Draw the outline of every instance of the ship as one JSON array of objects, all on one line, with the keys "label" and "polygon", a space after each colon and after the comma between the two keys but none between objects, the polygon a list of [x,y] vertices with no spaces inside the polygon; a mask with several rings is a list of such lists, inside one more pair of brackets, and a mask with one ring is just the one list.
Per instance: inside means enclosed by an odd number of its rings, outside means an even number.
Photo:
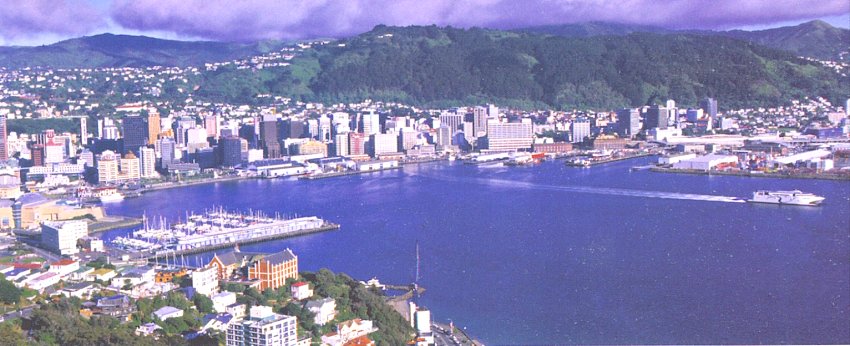
[{"label": "ship", "polygon": [[806,193],[798,190],[788,191],[774,191],[760,190],[753,193],[753,198],[747,201],[754,203],[762,203],[786,205],[817,206],[823,202],[825,198],[810,193]]}]

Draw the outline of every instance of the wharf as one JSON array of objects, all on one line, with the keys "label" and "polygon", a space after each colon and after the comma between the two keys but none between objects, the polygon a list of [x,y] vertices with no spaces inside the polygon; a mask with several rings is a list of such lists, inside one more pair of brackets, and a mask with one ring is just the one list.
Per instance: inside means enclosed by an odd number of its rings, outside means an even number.
[{"label": "wharf", "polygon": [[[168,251],[166,255],[188,255],[201,253],[221,249],[231,248],[237,245],[243,245],[263,242],[273,240],[282,239],[304,235],[334,230],[338,230],[341,226],[338,224],[326,222],[322,227],[306,229],[291,232],[268,235],[239,241],[235,242],[221,243],[190,248],[190,249]],[[155,261],[160,255],[147,256],[148,261]]]},{"label": "wharf", "polygon": [[340,172],[322,173],[302,176],[297,179],[304,180],[313,180],[336,177],[361,174],[378,172],[383,171],[399,169],[402,167],[397,165],[396,167],[392,167],[380,169],[361,171],[361,170]]},{"label": "wharf", "polygon": [[120,228],[124,228],[137,226],[143,223],[142,219],[129,217],[117,216],[107,216],[99,220],[89,223],[89,235],[107,231]]},{"label": "wharf", "polygon": [[850,180],[850,174],[841,175],[837,174],[784,172],[741,171],[707,171],[701,170],[679,169],[659,167],[654,167],[649,169],[651,172],[668,173],[690,174],[699,175],[714,175],[731,176],[773,178],[798,179],[815,179],[845,181]]},{"label": "wharf", "polygon": [[612,158],[596,161],[590,161],[590,165],[592,166],[610,163],[614,162],[621,161],[638,158],[643,157],[651,156],[656,155],[653,153],[643,153],[645,154],[640,154],[623,157]]},{"label": "wharf", "polygon": [[190,181],[161,183],[153,186],[149,186],[138,190],[141,194],[154,191],[162,190],[185,187],[197,185],[226,182],[243,180],[248,179],[254,179],[257,177],[249,176],[231,176],[227,177],[211,178]]}]

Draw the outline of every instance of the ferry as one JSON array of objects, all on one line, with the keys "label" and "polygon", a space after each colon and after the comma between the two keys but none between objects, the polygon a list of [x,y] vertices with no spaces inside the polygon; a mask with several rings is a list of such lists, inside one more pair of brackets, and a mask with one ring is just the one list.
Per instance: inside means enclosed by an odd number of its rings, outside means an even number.
[{"label": "ferry", "polygon": [[774,191],[760,190],[755,192],[752,199],[748,200],[748,202],[757,203],[762,203],[786,205],[815,206],[819,206],[826,198],[809,193],[805,193],[799,190],[787,191]]},{"label": "ferry", "polygon": [[101,194],[99,197],[100,202],[103,203],[110,203],[123,201],[124,197],[122,194],[114,190],[109,190],[113,192],[109,193]]}]

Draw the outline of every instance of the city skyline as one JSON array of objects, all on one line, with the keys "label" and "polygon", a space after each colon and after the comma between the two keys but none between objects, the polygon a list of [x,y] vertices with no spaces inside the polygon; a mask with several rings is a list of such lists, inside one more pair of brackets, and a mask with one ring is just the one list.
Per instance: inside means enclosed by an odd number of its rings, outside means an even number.
[{"label": "city skyline", "polygon": [[837,27],[850,28],[850,3],[843,1],[797,2],[750,1],[743,5],[735,2],[680,1],[674,4],[637,0],[621,3],[588,0],[570,1],[529,1],[518,7],[514,2],[498,0],[432,1],[414,6],[410,1],[359,0],[355,1],[329,1],[304,3],[300,1],[247,1],[238,3],[185,1],[172,3],[155,1],[87,0],[77,2],[40,0],[25,2],[2,1],[4,10],[0,15],[0,20],[8,24],[0,28],[0,46],[28,46],[49,44],[74,37],[104,33],[140,35],[179,40],[250,41],[268,39],[304,39],[326,37],[344,37],[367,31],[376,25],[429,25],[512,29],[542,25],[568,24],[594,21],[653,26],[671,29],[744,30],[757,30],[797,24],[816,19],[823,20]]}]

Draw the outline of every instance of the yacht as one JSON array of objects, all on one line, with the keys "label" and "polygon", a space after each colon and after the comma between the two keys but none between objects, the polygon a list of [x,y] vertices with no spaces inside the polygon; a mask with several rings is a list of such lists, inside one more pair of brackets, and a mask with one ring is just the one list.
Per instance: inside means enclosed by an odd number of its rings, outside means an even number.
[{"label": "yacht", "polygon": [[752,199],[748,200],[749,202],[758,203],[781,204],[790,205],[813,206],[819,206],[826,198],[809,193],[805,193],[799,190],[787,191],[774,191],[760,190],[755,192]]}]

